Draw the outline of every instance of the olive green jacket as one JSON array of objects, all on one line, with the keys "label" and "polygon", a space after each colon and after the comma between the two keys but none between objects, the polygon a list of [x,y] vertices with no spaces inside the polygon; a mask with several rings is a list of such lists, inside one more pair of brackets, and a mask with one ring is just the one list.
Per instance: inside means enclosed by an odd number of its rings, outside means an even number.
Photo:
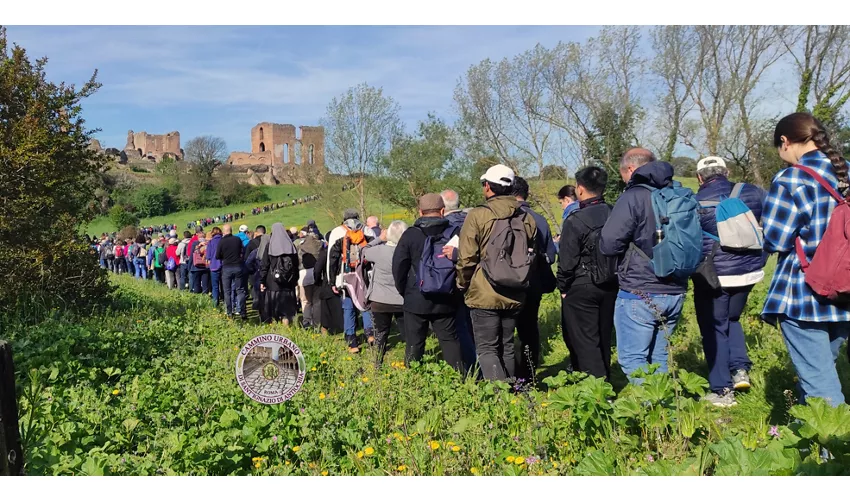
[{"label": "olive green jacket", "polygon": [[[459,237],[457,268],[457,285],[462,290],[466,290],[465,302],[468,307],[478,309],[491,309],[496,310],[521,308],[525,300],[525,290],[495,290],[486,278],[479,265],[486,255],[486,248],[495,220],[508,218],[519,210],[519,204],[513,196],[496,196],[487,200],[486,205],[473,208],[468,214],[463,224]],[[527,231],[529,248],[533,248],[537,230],[534,218],[526,214],[524,223]]]}]

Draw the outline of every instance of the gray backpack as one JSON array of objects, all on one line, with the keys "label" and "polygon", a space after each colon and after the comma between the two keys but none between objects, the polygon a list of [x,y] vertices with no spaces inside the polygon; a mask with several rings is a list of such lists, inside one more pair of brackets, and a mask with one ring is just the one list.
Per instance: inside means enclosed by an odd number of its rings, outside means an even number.
[{"label": "gray backpack", "polygon": [[526,215],[523,211],[517,211],[508,219],[498,219],[494,221],[487,247],[486,255],[481,264],[482,271],[489,282],[494,288],[511,289],[525,289],[529,287],[529,280],[535,259],[535,252],[533,246],[529,247],[527,235],[524,222]]}]

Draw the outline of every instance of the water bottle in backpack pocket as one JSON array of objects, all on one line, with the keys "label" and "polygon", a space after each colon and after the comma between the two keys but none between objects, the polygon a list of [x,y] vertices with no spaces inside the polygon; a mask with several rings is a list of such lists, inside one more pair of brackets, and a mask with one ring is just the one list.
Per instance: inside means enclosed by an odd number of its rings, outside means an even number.
[{"label": "water bottle in backpack pocket", "polygon": [[448,258],[443,255],[443,248],[452,237],[455,230],[454,226],[450,226],[439,235],[435,237],[426,235],[421,257],[417,271],[419,289],[424,294],[450,294],[454,290],[456,277],[455,264]]},{"label": "water bottle in backpack pocket", "polygon": [[651,191],[651,200],[655,221],[655,237],[652,259],[634,245],[634,249],[650,261],[656,276],[663,278],[671,277],[681,279],[685,279],[695,272],[702,260],[702,231],[699,219],[698,204],[691,190],[682,186],[677,180],[660,189],[644,184],[636,185]]},{"label": "water bottle in backpack pocket", "polygon": [[703,201],[699,203],[703,208],[715,207],[715,216],[718,236],[705,232],[704,235],[718,242],[722,248],[736,250],[763,250],[763,230],[750,209],[739,197],[744,185],[743,183],[736,183],[733,188],[729,198],[716,201]]}]

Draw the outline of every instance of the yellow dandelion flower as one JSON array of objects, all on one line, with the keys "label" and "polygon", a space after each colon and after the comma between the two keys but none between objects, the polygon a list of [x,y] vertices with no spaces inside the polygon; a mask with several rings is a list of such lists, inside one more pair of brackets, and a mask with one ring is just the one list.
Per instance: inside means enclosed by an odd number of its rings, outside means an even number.
[{"label": "yellow dandelion flower", "polygon": [[506,456],[506,461],[510,463],[513,463],[515,457],[513,456],[508,456],[507,458]]},{"label": "yellow dandelion flower", "polygon": [[364,376],[365,377],[361,377],[363,378],[361,379],[363,383],[367,383],[369,380],[369,378]]},{"label": "yellow dandelion flower", "polygon": [[459,448],[461,447],[456,445],[451,448],[451,450],[454,452],[459,452],[461,448]]},{"label": "yellow dandelion flower", "polygon": [[313,372],[317,371],[317,369],[315,366],[311,368],[312,373]]},{"label": "yellow dandelion flower", "polygon": [[449,441],[445,444],[450,447],[455,445],[456,444],[452,441]]},{"label": "yellow dandelion flower", "polygon": [[546,407],[548,406],[548,403],[544,402],[542,404],[541,402],[541,407],[545,408]]},{"label": "yellow dandelion flower", "polygon": [[357,458],[363,458],[364,454],[364,452],[362,451],[358,451],[356,454]]},{"label": "yellow dandelion flower", "polygon": [[511,400],[510,404],[514,405],[515,404],[517,403],[517,398],[516,400],[515,398]]},{"label": "yellow dandelion flower", "polygon": [[440,448],[440,446],[439,442],[435,441],[431,441],[430,443],[430,447],[432,450],[436,450]]},{"label": "yellow dandelion flower", "polygon": [[319,399],[322,400],[324,400],[326,397],[325,393],[321,392],[319,395]]},{"label": "yellow dandelion flower", "polygon": [[253,456],[252,461],[257,462],[257,461],[261,461],[264,459],[260,457],[254,457]]},{"label": "yellow dandelion flower", "polygon": [[406,469],[407,471],[407,466],[402,464],[397,467],[397,471],[402,472],[404,472]]},{"label": "yellow dandelion flower", "polygon": [[326,352],[322,352],[320,355],[321,358],[323,358],[327,356],[327,353]]},{"label": "yellow dandelion flower", "polygon": [[347,361],[351,361],[353,358],[350,356],[349,356],[345,358]]},{"label": "yellow dandelion flower", "polygon": [[479,472],[479,471],[476,467],[473,467],[469,469],[472,474],[478,474]]},{"label": "yellow dandelion flower", "polygon": [[309,468],[315,468],[316,465],[315,462],[310,462],[308,465]]},{"label": "yellow dandelion flower", "polygon": [[328,471],[327,470],[323,470],[321,473],[322,476],[326,476],[328,475]]},{"label": "yellow dandelion flower", "polygon": [[517,465],[519,465],[523,464],[525,460],[524,457],[519,456],[514,459],[514,463]]},{"label": "yellow dandelion flower", "polygon": [[556,462],[552,462],[552,466],[556,468],[558,467],[558,463]]},{"label": "yellow dandelion flower", "polygon": [[292,451],[297,453],[298,452],[300,451],[300,446],[294,446],[292,449]]},{"label": "yellow dandelion flower", "polygon": [[256,468],[260,468],[262,466],[262,462],[261,462],[257,461],[259,462],[254,462],[254,467]]},{"label": "yellow dandelion flower", "polygon": [[364,451],[364,452],[366,456],[370,456],[374,454],[375,451],[374,448],[370,447],[366,447]]},{"label": "yellow dandelion flower", "polygon": [[118,395],[120,394],[120,390],[118,389],[116,389],[112,391],[113,396],[114,395]]},{"label": "yellow dandelion flower", "polygon": [[291,463],[288,459],[286,462],[285,460],[285,465],[291,465]]},{"label": "yellow dandelion flower", "polygon": [[340,388],[344,388],[345,386],[344,382],[340,382],[339,385]]}]

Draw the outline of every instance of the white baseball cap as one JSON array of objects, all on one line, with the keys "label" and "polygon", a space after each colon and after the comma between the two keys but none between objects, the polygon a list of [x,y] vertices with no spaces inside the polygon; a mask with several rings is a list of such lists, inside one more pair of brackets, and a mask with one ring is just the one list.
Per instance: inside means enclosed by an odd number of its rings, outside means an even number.
[{"label": "white baseball cap", "polygon": [[715,156],[709,156],[699,161],[697,165],[697,172],[705,168],[712,167],[718,167],[727,168],[725,162],[722,158]]},{"label": "white baseball cap", "polygon": [[481,182],[486,181],[489,183],[504,186],[508,186],[512,185],[515,179],[514,171],[510,168],[502,164],[498,164],[489,168],[480,178]]},{"label": "white baseball cap", "polygon": [[239,228],[239,232],[246,232],[248,230],[248,226],[243,224]]}]

